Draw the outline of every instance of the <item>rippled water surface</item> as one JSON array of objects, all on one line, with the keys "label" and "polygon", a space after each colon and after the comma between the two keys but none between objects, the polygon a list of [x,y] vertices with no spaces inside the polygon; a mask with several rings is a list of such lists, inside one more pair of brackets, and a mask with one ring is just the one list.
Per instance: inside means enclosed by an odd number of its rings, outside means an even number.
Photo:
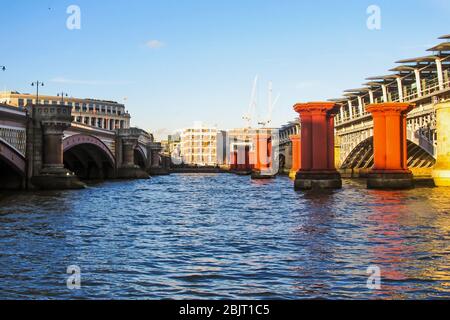
[{"label": "rippled water surface", "polygon": [[[273,181],[253,182],[249,178],[224,174],[220,175],[175,175],[143,181],[111,182],[93,185],[88,189],[81,191],[0,194],[0,298],[53,299],[85,298],[102,299],[170,298],[255,299],[348,298],[398,298],[403,299],[450,298],[450,190],[425,188],[401,192],[367,191],[362,182],[346,181],[344,190],[319,194],[295,193],[290,179],[281,177]],[[82,272],[82,289],[74,292],[66,288],[68,265],[78,265]],[[367,267],[377,265],[382,271],[382,289],[375,292],[367,289]]]}]

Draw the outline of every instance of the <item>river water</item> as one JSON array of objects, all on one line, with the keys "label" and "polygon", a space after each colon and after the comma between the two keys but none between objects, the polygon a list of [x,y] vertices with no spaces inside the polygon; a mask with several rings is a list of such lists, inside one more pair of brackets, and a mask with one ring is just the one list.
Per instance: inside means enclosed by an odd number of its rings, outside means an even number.
[{"label": "river water", "polygon": [[[367,191],[362,181],[346,181],[341,191],[317,193],[297,193],[293,191],[293,182],[282,176],[273,181],[254,182],[248,177],[219,174],[215,175],[173,175],[138,181],[120,181],[95,184],[82,191],[47,192],[0,194],[0,298],[5,299],[236,299],[301,299],[305,298],[348,299],[417,299],[450,298],[450,189],[418,188],[410,191],[392,192]],[[81,289],[69,291],[67,268],[73,264],[81,269]],[[369,266],[380,268],[381,274],[381,288],[375,291],[367,288]]]}]

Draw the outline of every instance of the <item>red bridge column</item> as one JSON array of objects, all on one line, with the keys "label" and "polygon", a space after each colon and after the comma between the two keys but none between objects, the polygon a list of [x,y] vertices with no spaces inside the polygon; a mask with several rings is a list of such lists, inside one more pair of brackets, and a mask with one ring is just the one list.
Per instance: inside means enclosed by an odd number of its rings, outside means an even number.
[{"label": "red bridge column", "polygon": [[292,143],[292,165],[289,177],[294,180],[297,173],[300,170],[301,166],[301,135],[293,135],[289,137]]},{"label": "red bridge column", "polygon": [[413,176],[407,165],[407,152],[406,121],[407,113],[413,109],[414,105],[406,103],[383,103],[379,104],[374,104],[367,106],[366,110],[372,114],[374,123],[374,165],[369,174],[367,185],[369,189],[407,189],[413,187]]},{"label": "red bridge column", "polygon": [[270,179],[275,177],[272,168],[272,138],[270,134],[264,133],[258,133],[255,138],[255,152],[254,156],[256,161],[254,169],[252,173],[252,179]]},{"label": "red bridge column", "polygon": [[299,113],[301,125],[301,140],[300,169],[296,175],[295,186],[295,190],[324,189],[336,189],[342,187],[341,177],[335,168],[334,151],[334,117],[337,113],[337,107],[335,103],[325,102],[312,102],[310,103],[296,104],[293,109]]}]

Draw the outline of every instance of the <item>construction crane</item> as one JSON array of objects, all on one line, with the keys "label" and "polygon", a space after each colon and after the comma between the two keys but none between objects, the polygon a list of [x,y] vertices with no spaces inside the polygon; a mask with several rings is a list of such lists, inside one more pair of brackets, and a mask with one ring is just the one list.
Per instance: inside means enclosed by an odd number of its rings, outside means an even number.
[{"label": "construction crane", "polygon": [[280,94],[279,93],[276,97],[274,101],[273,98],[273,83],[269,82],[268,104],[268,111],[267,118],[263,121],[257,123],[264,128],[268,127],[272,122],[272,117],[273,111],[278,103],[278,102],[280,98]]},{"label": "construction crane", "polygon": [[258,102],[257,95],[258,83],[259,77],[260,76],[256,75],[254,80],[249,107],[248,113],[243,116],[243,121],[244,119],[247,123],[247,128],[252,128],[252,123],[255,111],[257,107]]}]

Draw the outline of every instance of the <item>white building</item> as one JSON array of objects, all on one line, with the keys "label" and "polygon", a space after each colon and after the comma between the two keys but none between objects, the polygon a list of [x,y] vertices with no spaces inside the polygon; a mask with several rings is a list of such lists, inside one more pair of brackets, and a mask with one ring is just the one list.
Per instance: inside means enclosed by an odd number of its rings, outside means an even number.
[{"label": "white building", "polygon": [[217,144],[219,131],[215,128],[202,126],[203,125],[197,125],[192,128],[184,129],[181,135],[181,154],[184,164],[203,166],[215,166],[218,164],[217,153]]}]

